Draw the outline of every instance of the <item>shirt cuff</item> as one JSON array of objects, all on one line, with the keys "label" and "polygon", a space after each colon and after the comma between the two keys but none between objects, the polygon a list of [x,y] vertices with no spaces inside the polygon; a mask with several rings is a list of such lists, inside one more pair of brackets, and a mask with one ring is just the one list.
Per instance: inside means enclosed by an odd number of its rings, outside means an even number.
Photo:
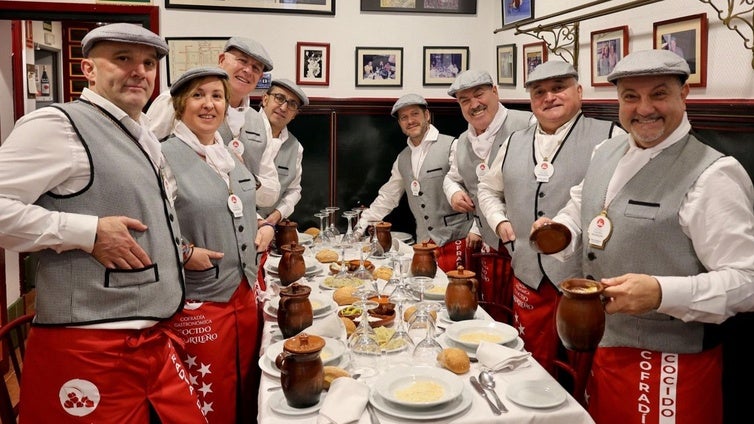
[{"label": "shirt cuff", "polygon": [[80,249],[88,253],[92,253],[96,236],[98,222],[99,218],[97,216],[67,213],[61,213],[60,239],[64,241],[61,251],[76,249]]}]

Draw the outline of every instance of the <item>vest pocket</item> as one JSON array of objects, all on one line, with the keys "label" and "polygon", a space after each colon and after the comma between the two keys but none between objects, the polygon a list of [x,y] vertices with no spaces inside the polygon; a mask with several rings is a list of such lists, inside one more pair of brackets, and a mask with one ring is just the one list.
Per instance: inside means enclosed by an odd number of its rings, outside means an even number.
[{"label": "vest pocket", "polygon": [[217,279],[219,275],[219,267],[216,265],[212,267],[204,270],[195,271],[193,270],[185,270],[185,282],[187,286],[199,286],[204,285],[208,283],[214,283]]},{"label": "vest pocket", "polygon": [[650,219],[654,220],[660,208],[660,204],[658,203],[640,202],[642,201],[629,200],[627,204],[625,209],[624,214],[627,217],[643,219]]},{"label": "vest pocket", "polygon": [[239,180],[238,183],[242,190],[245,191],[255,191],[257,187],[256,186],[256,181],[254,181],[250,179],[245,179],[243,180]]},{"label": "vest pocket", "polygon": [[131,270],[106,269],[105,278],[105,287],[112,288],[124,288],[158,282],[159,280],[159,274],[157,264],[153,264],[144,268]]},{"label": "vest pocket", "polygon": [[443,217],[444,223],[447,226],[453,226],[453,225],[465,222],[469,220],[468,214],[464,213],[457,213],[455,214],[447,215]]},{"label": "vest pocket", "polygon": [[288,176],[290,172],[288,168],[289,167],[277,166],[277,170],[278,174],[284,176]]}]

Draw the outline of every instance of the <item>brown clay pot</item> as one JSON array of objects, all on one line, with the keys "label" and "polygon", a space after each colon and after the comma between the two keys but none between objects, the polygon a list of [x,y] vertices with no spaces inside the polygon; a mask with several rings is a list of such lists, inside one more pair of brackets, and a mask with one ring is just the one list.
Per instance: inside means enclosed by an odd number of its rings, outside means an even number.
[{"label": "brown clay pot", "polygon": [[305,275],[306,269],[305,261],[303,257],[304,247],[294,242],[290,244],[282,246],[282,256],[278,265],[278,272],[281,284],[281,285],[286,286],[300,279]]},{"label": "brown clay pot", "polygon": [[313,312],[309,297],[312,288],[296,283],[294,283],[289,286],[280,289],[280,295],[279,305],[277,313],[277,321],[284,338],[288,338],[297,334],[311,325],[313,321]]},{"label": "brown clay pot", "polygon": [[392,224],[387,222],[380,222],[375,225],[376,231],[376,236],[379,243],[385,253],[389,252],[392,247],[392,237],[390,231]]},{"label": "brown clay pot", "polygon": [[298,238],[297,223],[284,218],[275,226],[275,244],[278,254],[283,254],[282,247],[292,243],[298,243]]},{"label": "brown clay pot", "polygon": [[560,299],[556,313],[556,323],[558,335],[566,348],[575,351],[592,351],[597,347],[604,333],[605,325],[605,314],[601,297],[604,287],[601,282],[585,279],[567,279],[560,284],[563,295]]},{"label": "brown clay pot", "polygon": [[283,351],[277,356],[275,363],[281,371],[281,387],[287,402],[292,408],[304,408],[312,406],[318,403],[323,389],[324,375],[323,364],[319,353],[325,345],[325,340],[319,336],[303,333],[284,342]]},{"label": "brown clay pot", "polygon": [[456,321],[469,320],[474,318],[478,306],[477,299],[477,294],[478,281],[474,278],[476,273],[464,269],[464,267],[460,266],[456,270],[450,271],[447,274],[449,281],[445,294],[445,302],[448,313],[451,320]]},{"label": "brown clay pot", "polygon": [[413,245],[414,254],[412,259],[411,268],[411,272],[413,276],[424,276],[434,278],[437,271],[437,264],[435,255],[436,245],[428,242],[423,242]]}]

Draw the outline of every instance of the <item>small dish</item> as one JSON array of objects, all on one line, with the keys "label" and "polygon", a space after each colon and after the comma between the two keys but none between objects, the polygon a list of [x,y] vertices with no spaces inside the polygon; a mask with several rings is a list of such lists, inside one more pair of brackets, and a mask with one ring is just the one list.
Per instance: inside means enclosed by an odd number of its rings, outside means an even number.
[{"label": "small dish", "polygon": [[[346,347],[343,341],[327,337],[322,337],[325,341],[325,346],[321,351],[320,356],[324,365],[331,365],[339,361],[342,356],[346,351]],[[274,366],[276,358],[283,350],[284,339],[267,347],[264,354],[276,370],[278,366]]]},{"label": "small dish", "polygon": [[553,254],[561,251],[567,247],[571,241],[571,232],[565,225],[555,222],[550,222],[543,225],[532,232],[529,239],[531,247],[536,251],[543,254]]},{"label": "small dish", "polygon": [[279,414],[295,416],[304,415],[317,412],[322,406],[325,395],[325,393],[321,393],[319,402],[312,406],[304,408],[296,408],[292,407],[288,404],[284,394],[282,391],[278,391],[271,396],[268,403],[273,411],[279,413]]},{"label": "small dish", "polygon": [[[397,367],[384,374],[375,384],[375,391],[384,399],[403,408],[429,408],[447,403],[459,396],[463,390],[465,384],[456,374],[443,369],[432,367]],[[437,392],[430,396],[426,389],[433,389]]]},{"label": "small dish", "polygon": [[[326,296],[313,294],[309,296],[309,300],[312,307],[312,311],[314,315],[317,315],[332,307],[332,300]],[[269,302],[271,310],[276,312],[279,306],[279,302],[280,298],[276,296],[272,298]]]},{"label": "small dish", "polygon": [[549,408],[557,406],[566,401],[567,395],[566,391],[553,381],[547,380],[527,380],[513,383],[509,385],[506,391],[506,397],[517,404],[532,408]]},{"label": "small dish", "polygon": [[454,323],[447,328],[446,333],[449,338],[456,343],[471,349],[476,349],[482,340],[487,341],[491,343],[504,344],[514,341],[518,336],[518,332],[514,327],[500,322],[483,320],[467,320]]}]

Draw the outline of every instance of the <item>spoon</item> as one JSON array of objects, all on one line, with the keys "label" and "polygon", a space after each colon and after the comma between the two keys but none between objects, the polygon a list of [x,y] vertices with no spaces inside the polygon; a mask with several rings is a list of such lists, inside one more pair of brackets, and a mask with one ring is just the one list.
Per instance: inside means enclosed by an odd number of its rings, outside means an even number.
[{"label": "spoon", "polygon": [[499,409],[503,412],[508,412],[508,409],[504,405],[498,396],[494,389],[496,385],[494,380],[494,376],[490,372],[486,370],[482,370],[479,375],[479,380],[483,387],[484,387],[490,391],[495,399],[497,405]]}]

